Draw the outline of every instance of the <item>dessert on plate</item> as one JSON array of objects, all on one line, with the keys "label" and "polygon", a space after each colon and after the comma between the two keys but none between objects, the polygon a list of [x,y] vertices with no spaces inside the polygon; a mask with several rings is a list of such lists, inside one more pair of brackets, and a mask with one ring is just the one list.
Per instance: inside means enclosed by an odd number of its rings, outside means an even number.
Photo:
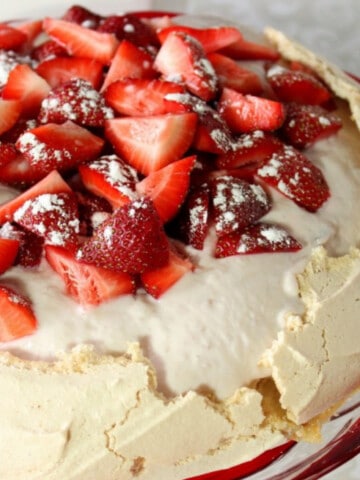
[{"label": "dessert on plate", "polygon": [[48,17],[15,25],[0,24],[0,112],[0,382],[1,394],[0,423],[0,478],[29,480],[86,479],[184,479],[232,467],[290,440],[319,441],[323,422],[360,386],[359,307],[360,267],[360,161],[360,87],[354,79],[270,27],[262,38],[251,39],[227,21],[145,12],[105,17],[74,5],[60,19]]}]

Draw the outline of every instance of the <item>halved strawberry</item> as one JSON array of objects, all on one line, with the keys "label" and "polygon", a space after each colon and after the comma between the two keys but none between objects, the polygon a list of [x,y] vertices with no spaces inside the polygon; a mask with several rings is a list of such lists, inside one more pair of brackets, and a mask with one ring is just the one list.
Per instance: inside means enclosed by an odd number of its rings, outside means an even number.
[{"label": "halved strawberry", "polygon": [[103,18],[99,15],[82,6],[78,5],[73,5],[67,9],[63,16],[62,15],[62,20],[75,23],[84,27],[89,28],[96,29]]},{"label": "halved strawberry", "polygon": [[26,42],[23,45],[21,49],[24,52],[29,52],[32,50],[34,42],[41,33],[42,31],[42,20],[27,21],[16,25],[16,28],[25,34],[27,38]]},{"label": "halved strawberry", "polygon": [[122,295],[135,293],[135,283],[133,277],[125,273],[113,271],[79,262],[72,253],[60,247],[52,246],[45,246],[45,255],[48,262],[55,272],[59,274],[64,283],[66,291],[75,301],[84,306],[98,305],[112,298]]},{"label": "halved strawberry", "polygon": [[126,40],[123,40],[120,44],[116,51],[102,86],[102,92],[112,83],[118,80],[122,80],[126,78],[153,78],[157,75],[153,68],[153,58],[148,52]]},{"label": "halved strawberry", "polygon": [[53,40],[48,40],[35,47],[32,51],[32,57],[40,62],[42,62],[58,57],[68,57],[68,54],[65,48],[57,42]]},{"label": "halved strawberry", "polygon": [[89,81],[95,89],[99,89],[103,78],[103,64],[93,59],[86,58],[66,57],[60,56],[55,58],[46,60],[39,64],[36,69],[37,73],[47,81],[52,88],[55,88],[73,78],[80,78]]},{"label": "halved strawberry", "polygon": [[116,155],[105,155],[91,162],[79,166],[79,172],[82,180],[87,189],[95,194],[107,199],[114,208],[118,208],[127,203],[137,198],[135,186],[138,181],[137,171]]},{"label": "halved strawberry", "polygon": [[167,37],[174,32],[178,32],[195,38],[202,46],[206,53],[214,52],[234,43],[242,38],[242,35],[238,29],[234,27],[224,26],[204,28],[199,28],[177,25],[172,25],[157,32],[159,39],[162,44],[166,41]]},{"label": "halved strawberry", "polygon": [[31,185],[44,178],[43,172],[30,164],[29,160],[16,150],[15,146],[7,144],[10,148],[7,150],[10,155],[7,159],[6,163],[0,166],[0,182],[17,188],[22,189]]},{"label": "halved strawberry", "polygon": [[0,99],[0,135],[12,128],[14,126],[20,115],[22,107],[20,102],[16,100],[4,100]]},{"label": "halved strawberry", "polygon": [[263,90],[262,84],[258,75],[254,72],[240,65],[232,59],[224,55],[217,53],[208,53],[208,58],[212,65],[218,77],[219,84],[222,88],[227,87],[244,94],[248,94],[259,95]]},{"label": "halved strawberry", "polygon": [[3,203],[0,207],[0,225],[8,221],[12,221],[14,212],[22,206],[26,201],[34,198],[44,193],[50,194],[55,193],[71,192],[70,188],[57,171],[53,171],[39,182],[32,187],[8,202]]},{"label": "halved strawberry", "polygon": [[5,143],[10,143],[15,144],[19,136],[28,130],[37,127],[39,124],[36,119],[26,119],[20,118],[14,125],[13,127],[5,132],[1,136],[1,141]]},{"label": "halved strawberry", "polygon": [[172,32],[167,36],[158,53],[155,59],[154,67],[168,79],[175,78],[185,83],[189,91],[204,100],[209,101],[215,98],[218,86],[216,74],[203,49],[200,43],[192,37],[182,32]]},{"label": "halved strawberry", "polygon": [[26,117],[32,117],[36,116],[39,110],[41,102],[48,94],[51,88],[49,84],[30,67],[28,65],[23,64],[17,66],[11,70],[6,84],[3,89],[2,94],[3,99],[8,100],[16,100],[20,102],[22,115]]},{"label": "halved strawberry", "polygon": [[293,103],[287,106],[287,115],[284,123],[282,127],[282,131],[288,143],[299,149],[307,147],[319,140],[329,137],[339,131],[342,126],[342,122],[340,117],[333,113],[328,111],[321,107],[316,105],[301,105]]},{"label": "halved strawberry", "polygon": [[269,99],[251,95],[244,95],[231,89],[224,88],[219,103],[218,108],[220,113],[227,123],[232,131],[239,133],[250,132],[256,130],[261,130],[272,131],[277,129],[283,124],[285,117],[285,109],[282,103]]},{"label": "halved strawberry", "polygon": [[14,264],[19,265],[25,268],[32,268],[39,265],[42,257],[44,240],[39,236],[29,231],[14,223],[6,222],[0,229],[0,237],[6,238],[18,242],[19,246]]},{"label": "halved strawberry", "polygon": [[181,256],[173,250],[170,250],[169,261],[165,266],[154,270],[142,273],[141,277],[141,281],[146,291],[156,299],[160,298],[163,294],[177,282],[186,274],[194,270],[194,266],[189,259]]},{"label": "halved strawberry", "polygon": [[52,38],[56,40],[65,47],[69,54],[76,57],[88,58],[96,60],[105,65],[110,63],[115,53],[118,43],[116,38],[113,34],[101,33],[68,21],[51,18],[45,18],[43,22],[43,27],[46,33]]},{"label": "halved strawberry", "polygon": [[274,65],[267,70],[266,76],[268,81],[276,95],[282,102],[295,102],[300,104],[317,105],[324,104],[331,98],[331,94],[327,87],[314,76],[303,71],[299,70],[291,70],[278,65]]},{"label": "halved strawberry", "polygon": [[27,55],[21,55],[20,53],[9,50],[0,50],[0,88],[4,87],[8,80],[9,74],[16,66],[20,64],[24,64],[28,65],[32,67],[33,65],[33,61],[31,57]]},{"label": "halved strawberry", "polygon": [[218,52],[236,60],[265,60],[276,61],[281,57],[278,51],[269,45],[261,44],[246,40],[244,37],[231,44],[225,47]]},{"label": "halved strawberry", "polygon": [[92,160],[99,156],[104,144],[104,140],[94,135],[84,128],[77,125],[71,121],[67,121],[60,125],[51,123],[29,130],[20,136],[16,144],[17,148],[29,161],[30,165],[34,166],[45,175],[55,169],[63,171],[76,166],[83,162]]},{"label": "halved strawberry", "polygon": [[174,217],[180,208],[185,198],[190,186],[190,175],[196,160],[196,156],[194,155],[172,163],[166,166],[161,169],[151,173],[135,186],[139,194],[149,197],[153,202],[156,209],[161,219],[165,223]]},{"label": "halved strawberry", "polygon": [[44,193],[30,199],[26,200],[22,206],[14,212],[13,217],[15,222],[31,232],[44,238],[45,244],[61,246],[68,249],[76,248],[78,241],[77,236],[79,233],[79,217],[76,196],[71,192],[62,192],[58,193]]},{"label": "halved strawberry", "polygon": [[318,210],[330,196],[330,192],[329,187],[320,169],[313,164],[307,157],[293,147],[285,144],[282,149],[273,154],[258,170],[257,174],[263,182],[271,186],[300,206],[311,212]]},{"label": "halved strawberry", "polygon": [[32,334],[35,330],[37,326],[37,320],[33,311],[29,300],[12,289],[5,286],[0,286],[0,342],[8,342],[24,336]]},{"label": "halved strawberry", "polygon": [[[117,81],[108,86],[104,93],[104,97],[109,105],[122,115],[135,116],[142,116],[159,115],[167,113],[179,113],[188,111],[187,107],[175,100],[177,95],[186,93],[184,87],[176,83],[157,79],[148,79],[130,78],[123,80]],[[173,95],[175,99],[171,101],[166,95]]]},{"label": "halved strawberry", "polygon": [[259,223],[250,226],[241,231],[223,236],[217,239],[215,254],[215,258],[222,258],[235,255],[240,255],[266,253],[289,252],[296,252],[302,248],[301,244],[284,229],[278,226],[263,223]]},{"label": "halved strawberry", "polygon": [[215,226],[215,230],[218,236],[224,235],[238,231],[256,222],[270,210],[271,206],[271,201],[263,188],[259,185],[250,183],[241,179],[229,176],[218,176],[212,180],[210,185]]},{"label": "halved strawberry", "polygon": [[169,259],[169,243],[162,227],[162,223],[156,210],[150,199],[143,198],[129,203],[118,209],[95,230],[94,235],[81,246],[76,257],[79,261],[116,271],[126,272],[132,274],[136,274],[162,267],[166,265]]},{"label": "halved strawberry", "polygon": [[0,49],[9,50],[16,50],[20,47],[27,41],[27,37],[25,33],[18,29],[13,27],[6,23],[0,23]]},{"label": "halved strawberry", "polygon": [[194,113],[185,113],[183,114],[176,114],[160,115],[148,117],[125,117],[106,121],[105,126],[105,135],[114,146],[117,153],[121,156],[140,172],[146,175],[165,166],[170,163],[182,157],[192,143],[195,132],[197,121],[197,115]]},{"label": "halved strawberry", "polygon": [[103,126],[105,120],[114,117],[114,113],[111,107],[107,106],[103,97],[98,91],[93,88],[90,82],[79,78],[75,78],[53,89],[42,102],[38,118],[43,123],[62,123],[67,120],[71,120],[80,125],[94,127],[99,127]]},{"label": "halved strawberry", "polygon": [[19,240],[15,239],[3,238],[0,230],[0,275],[10,268],[14,263],[19,250],[20,243]]}]

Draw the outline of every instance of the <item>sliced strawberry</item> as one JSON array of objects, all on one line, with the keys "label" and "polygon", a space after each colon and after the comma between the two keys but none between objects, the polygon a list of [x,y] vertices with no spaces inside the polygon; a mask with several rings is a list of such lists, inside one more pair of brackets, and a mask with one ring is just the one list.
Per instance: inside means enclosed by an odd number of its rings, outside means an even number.
[{"label": "sliced strawberry", "polygon": [[241,179],[228,176],[218,176],[211,183],[211,191],[215,229],[218,236],[229,234],[242,229],[257,221],[269,211],[271,207],[270,199],[264,190],[260,185],[252,184]]},{"label": "sliced strawberry", "polygon": [[125,273],[112,271],[91,265],[78,262],[72,253],[60,247],[50,246],[46,246],[45,251],[46,259],[55,272],[59,274],[63,281],[65,286],[66,292],[73,297],[75,301],[84,306],[98,305],[105,301],[122,295],[135,293],[135,283],[133,277]]},{"label": "sliced strawberry", "polygon": [[196,156],[194,155],[172,163],[159,170],[151,173],[135,186],[139,194],[149,197],[153,202],[156,209],[161,219],[165,223],[174,217],[179,210],[185,198],[190,186],[190,175],[196,160]]},{"label": "sliced strawberry", "polygon": [[106,119],[114,118],[114,113],[111,107],[107,106],[102,95],[93,88],[90,82],[79,78],[74,78],[52,90],[46,98],[42,102],[38,118],[43,123],[62,123],[67,120],[71,120],[80,125],[94,127],[102,127]]},{"label": "sliced strawberry", "polygon": [[282,144],[276,137],[269,133],[264,132],[260,130],[256,130],[252,132],[240,135],[232,145],[232,149],[225,153],[218,156],[216,162],[217,167],[221,169],[228,169],[235,168],[254,163],[260,164],[275,152],[281,148]]},{"label": "sliced strawberry", "polygon": [[22,108],[20,102],[15,100],[4,100],[0,99],[0,135],[7,131],[13,127],[17,121],[20,115]]},{"label": "sliced strawberry", "polygon": [[[2,168],[3,167],[18,157],[18,153],[15,147],[12,143],[8,143],[2,142],[0,140],[0,172]],[[1,180],[1,173],[0,175],[0,182]]]},{"label": "sliced strawberry", "polygon": [[10,146],[14,149],[11,153],[11,157],[6,160],[8,160],[5,165],[0,166],[0,182],[20,189],[30,186],[45,177],[44,176],[43,172],[30,164],[29,160],[17,151],[14,146]]},{"label": "sliced strawberry", "polygon": [[25,33],[18,29],[13,27],[8,24],[4,23],[0,23],[0,49],[9,50],[16,50],[20,47],[27,41],[27,37]]},{"label": "sliced strawberry", "polygon": [[63,16],[62,15],[62,19],[68,22],[72,22],[82,26],[86,28],[96,29],[103,18],[99,15],[82,6],[78,5],[73,5],[67,9]]},{"label": "sliced strawberry", "polygon": [[281,57],[278,51],[272,47],[264,44],[255,43],[247,40],[245,38],[241,38],[232,44],[225,47],[218,52],[236,60],[265,60],[276,61]]},{"label": "sliced strawberry", "polygon": [[230,88],[241,93],[246,94],[259,95],[263,90],[262,84],[258,75],[254,72],[241,66],[234,60],[224,55],[217,53],[208,53],[208,58],[212,65],[218,77],[220,87],[224,88],[225,87]]},{"label": "sliced strawberry", "polygon": [[20,24],[17,24],[16,28],[25,34],[27,38],[27,40],[25,44],[22,49],[23,51],[27,51],[32,49],[33,45],[34,42],[41,33],[42,31],[42,20],[36,20],[32,21],[28,21]]},{"label": "sliced strawberry", "polygon": [[220,113],[227,123],[233,132],[240,133],[250,132],[256,130],[261,130],[272,131],[277,129],[283,124],[285,117],[285,109],[282,103],[261,97],[250,95],[244,95],[228,88],[224,88],[219,103],[218,108]]},{"label": "sliced strawberry", "polygon": [[199,42],[206,53],[214,52],[234,43],[242,38],[242,35],[238,29],[233,27],[224,26],[205,28],[197,28],[186,26],[176,25],[172,25],[157,32],[161,43],[163,44],[166,40],[168,36],[174,32],[179,32],[194,38]]},{"label": "sliced strawberry", "polygon": [[27,200],[19,209],[14,212],[13,217],[15,222],[31,232],[44,238],[45,244],[61,246],[68,249],[75,248],[78,242],[77,236],[79,232],[79,219],[76,196],[71,192],[63,192],[59,193],[44,193],[34,198]]},{"label": "sliced strawberry", "polygon": [[282,130],[288,143],[299,149],[307,147],[319,140],[329,137],[339,131],[342,126],[341,118],[335,114],[326,110],[319,106],[315,105],[300,105],[295,103],[287,106],[287,115]]},{"label": "sliced strawberry", "polygon": [[1,136],[1,141],[5,143],[10,143],[15,144],[19,136],[29,130],[38,126],[39,124],[36,119],[24,119],[20,118],[14,125],[13,127],[5,132]]},{"label": "sliced strawberry", "polygon": [[169,243],[163,229],[161,221],[151,201],[146,198],[129,203],[118,209],[96,229],[93,236],[80,247],[77,257],[79,261],[116,271],[126,272],[132,274],[136,274],[162,267],[166,265],[169,259]]},{"label": "sliced strawberry", "polygon": [[36,116],[39,110],[41,102],[48,94],[51,87],[46,81],[27,65],[23,64],[17,66],[11,70],[6,84],[3,89],[2,94],[4,100],[16,100],[20,102],[22,114],[26,117],[32,117]]},{"label": "sliced strawberry", "polygon": [[[104,94],[107,103],[119,113],[123,115],[132,116],[144,116],[159,115],[169,113],[179,113],[189,111],[184,105],[176,100],[176,95],[185,93],[184,87],[173,82],[164,81],[157,79],[141,79],[131,78],[129,79],[117,81],[108,86]],[[175,100],[171,100],[166,97],[169,95],[174,95]]]},{"label": "sliced strawberry", "polygon": [[141,275],[141,281],[146,291],[156,299],[160,298],[163,294],[177,282],[186,274],[194,270],[194,266],[189,259],[181,256],[174,251],[170,250],[169,260],[168,264],[160,268],[146,272]]},{"label": "sliced strawberry", "polygon": [[8,342],[24,336],[32,334],[35,330],[37,326],[37,320],[33,311],[29,300],[12,289],[5,286],[0,286],[0,342]]},{"label": "sliced strawberry", "polygon": [[1,231],[0,229],[0,275],[10,268],[14,263],[19,250],[20,243],[19,240],[6,238],[2,238]]},{"label": "sliced strawberry", "polygon": [[65,48],[57,42],[53,40],[47,40],[33,49],[32,52],[32,57],[40,62],[42,62],[58,57],[68,57],[68,54]]},{"label": "sliced strawberry", "polygon": [[157,75],[153,68],[153,57],[147,52],[126,40],[123,40],[117,49],[103,84],[102,91],[106,89],[110,84],[118,80],[122,80],[126,78],[153,78]]},{"label": "sliced strawberry", "polygon": [[330,196],[330,192],[329,187],[320,169],[310,162],[307,157],[293,147],[285,144],[282,149],[274,154],[258,169],[257,174],[263,181],[277,190],[300,206],[311,212],[317,211]]},{"label": "sliced strawberry", "polygon": [[36,70],[38,74],[46,80],[53,89],[73,78],[80,78],[89,81],[95,89],[99,88],[101,84],[103,76],[103,65],[98,61],[86,58],[64,57],[59,57],[47,60],[39,64]]},{"label": "sliced strawberry", "polygon": [[222,258],[235,255],[240,255],[266,253],[287,252],[296,252],[302,248],[301,244],[284,229],[278,226],[262,223],[249,226],[242,231],[223,236],[217,239],[215,254],[215,258]]},{"label": "sliced strawberry", "polygon": [[209,101],[215,98],[218,86],[216,74],[201,45],[193,38],[182,32],[171,32],[166,38],[155,59],[154,67],[169,79],[175,78],[185,83],[189,91],[205,101]]},{"label": "sliced strawberry", "polygon": [[32,187],[8,202],[3,203],[0,207],[0,225],[8,221],[12,221],[14,212],[20,208],[26,201],[34,198],[44,193],[53,194],[67,192],[71,192],[70,188],[57,171],[53,171],[39,182]]},{"label": "sliced strawberry", "polygon": [[127,161],[140,172],[146,175],[165,166],[170,163],[182,157],[192,143],[195,132],[197,121],[197,115],[194,113],[186,113],[182,114],[176,114],[162,115],[147,117],[134,117],[120,118],[109,120],[105,123],[105,135],[114,146],[117,153]]},{"label": "sliced strawberry", "polygon": [[80,225],[80,235],[85,236],[92,236],[94,229],[112,213],[113,209],[110,203],[104,198],[93,194],[85,190],[82,192],[75,192],[77,197],[78,202]]},{"label": "sliced strawberry", "polygon": [[33,66],[33,62],[32,58],[27,55],[22,55],[17,52],[4,50],[0,50],[0,88],[4,87],[7,82],[10,73],[16,66],[20,64],[24,64],[28,65],[32,67]]},{"label": "sliced strawberry", "polygon": [[303,71],[297,70],[291,70],[278,65],[275,65],[267,70],[267,79],[277,97],[284,102],[293,102],[301,104],[316,105],[324,104],[331,98],[331,94],[327,87],[314,76]]},{"label": "sliced strawberry", "polygon": [[95,194],[108,200],[114,208],[118,208],[131,201],[136,199],[137,195],[135,190],[135,186],[138,181],[137,171],[116,155],[107,155],[99,158],[91,162],[79,166],[79,172],[82,180],[87,189]]},{"label": "sliced strawberry", "polygon": [[88,58],[96,60],[105,65],[110,63],[115,53],[118,43],[114,35],[105,33],[98,32],[68,21],[51,18],[45,18],[43,22],[43,27],[46,33],[53,39],[57,40],[60,44],[64,46],[69,54],[76,57]]},{"label": "sliced strawberry", "polygon": [[19,265],[25,268],[32,268],[39,265],[42,257],[44,240],[40,236],[36,235],[30,231],[22,228],[21,226],[14,223],[6,222],[0,229],[0,237],[16,241],[19,245],[18,251],[15,260],[14,264]]},{"label": "sliced strawberry", "polygon": [[87,130],[70,121],[68,121],[60,125],[51,123],[29,130],[20,136],[16,144],[18,149],[29,161],[30,165],[34,166],[45,175],[55,169],[60,171],[64,171],[76,166],[86,161],[90,161],[99,156],[104,144],[102,139],[94,135]]}]

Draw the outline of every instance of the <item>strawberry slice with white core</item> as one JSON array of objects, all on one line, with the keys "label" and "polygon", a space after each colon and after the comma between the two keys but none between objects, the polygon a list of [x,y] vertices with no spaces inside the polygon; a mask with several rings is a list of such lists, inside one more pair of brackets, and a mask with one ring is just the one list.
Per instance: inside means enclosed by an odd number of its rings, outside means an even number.
[{"label": "strawberry slice with white core", "polygon": [[85,306],[95,306],[113,298],[123,295],[135,293],[135,282],[132,276],[121,272],[116,272],[77,261],[73,254],[62,247],[50,246],[45,246],[45,255],[49,264],[55,272],[59,274],[64,283],[66,291],[78,304]]},{"label": "strawberry slice with white core", "polygon": [[238,231],[256,222],[270,210],[271,206],[271,202],[268,196],[264,190],[260,185],[250,183],[242,179],[229,176],[219,176],[212,180],[211,185],[211,192],[213,208],[213,212],[216,234],[220,236]]},{"label": "strawberry slice with white core", "polygon": [[174,251],[170,249],[169,262],[165,266],[155,270],[146,272],[141,275],[141,281],[143,286],[147,293],[148,293],[158,300],[164,293],[176,283],[186,274],[194,270],[194,266],[188,258],[184,258]]},{"label": "strawberry slice with white core", "polygon": [[13,27],[6,23],[0,23],[0,49],[5,50],[16,50],[24,44],[27,40],[27,35],[19,29]]},{"label": "strawberry slice with white core", "polygon": [[49,94],[42,102],[38,118],[40,122],[45,123],[53,122],[54,123],[62,123],[69,120],[84,126],[95,127],[101,127],[106,119],[114,118],[114,114],[113,109],[106,105],[105,100],[101,94],[93,88],[90,82],[79,78],[75,78],[53,89]]},{"label": "strawberry slice with white core", "polygon": [[105,155],[91,162],[79,166],[79,172],[82,180],[87,189],[93,193],[108,200],[114,208],[118,208],[131,201],[137,198],[135,186],[138,181],[138,176],[136,170],[116,155]]},{"label": "strawberry slice with white core", "polygon": [[240,255],[266,253],[295,252],[302,248],[301,244],[289,234],[286,230],[281,227],[269,224],[261,223],[250,226],[241,231],[222,236],[216,240],[215,258],[222,258],[235,255]]},{"label": "strawberry slice with white core", "polygon": [[125,205],[117,210],[96,229],[92,237],[81,246],[76,257],[79,261],[116,271],[126,272],[132,274],[136,274],[162,267],[168,263],[169,257],[169,242],[164,232],[161,220],[151,200],[143,198]]},{"label": "strawberry slice with white core", "polygon": [[182,114],[175,114],[161,115],[146,117],[130,117],[118,118],[111,120],[105,121],[105,135],[113,145],[118,155],[123,158],[138,171],[145,175],[157,170],[182,157],[192,143],[196,129],[197,117],[196,113],[186,113]]},{"label": "strawberry slice with white core", "polygon": [[278,191],[301,207],[311,212],[317,211],[326,201],[330,196],[330,192],[329,187],[320,169],[316,166],[304,155],[293,147],[285,144],[282,149],[272,155],[257,171],[257,175],[264,182]]},{"label": "strawberry slice with white core", "polygon": [[218,110],[232,131],[236,133],[244,133],[259,130],[271,131],[276,130],[281,127],[285,119],[286,112],[283,103],[258,96],[249,95],[245,95],[228,88],[224,88],[218,106]]},{"label": "strawberry slice with white core", "polygon": [[151,173],[135,186],[139,194],[149,197],[153,202],[156,209],[161,219],[165,223],[174,217],[183,203],[190,186],[190,175],[196,161],[195,155],[172,163],[157,171]]},{"label": "strawberry slice with white core", "polygon": [[20,243],[19,240],[15,239],[6,238],[2,238],[2,233],[0,228],[0,275],[10,268],[14,263],[19,250]]},{"label": "strawberry slice with white core", "polygon": [[24,336],[30,335],[36,330],[37,324],[37,320],[32,308],[30,301],[25,297],[16,292],[11,288],[4,286],[0,286],[0,342],[8,342]]},{"label": "strawberry slice with white core", "polygon": [[178,82],[184,82],[189,91],[205,101],[210,101],[214,99],[216,95],[218,87],[217,77],[214,68],[206,56],[201,44],[194,38],[182,32],[172,32],[167,37],[160,49],[154,61],[154,67],[168,80],[176,78]]},{"label": "strawberry slice with white core", "polygon": [[4,100],[0,99],[0,135],[9,130],[15,125],[20,115],[22,110],[21,103],[16,100]]},{"label": "strawberry slice with white core", "polygon": [[56,40],[65,47],[68,53],[75,57],[88,58],[96,60],[105,65],[110,64],[118,45],[118,41],[114,35],[105,33],[101,33],[68,21],[51,18],[45,18],[43,22],[44,31],[52,38]]},{"label": "strawberry slice with white core", "polygon": [[78,241],[77,236],[79,232],[79,218],[76,198],[73,193],[44,193],[34,198],[27,200],[19,209],[14,212],[13,219],[18,224],[39,236],[44,238],[46,244],[60,246],[70,249],[75,247]]}]

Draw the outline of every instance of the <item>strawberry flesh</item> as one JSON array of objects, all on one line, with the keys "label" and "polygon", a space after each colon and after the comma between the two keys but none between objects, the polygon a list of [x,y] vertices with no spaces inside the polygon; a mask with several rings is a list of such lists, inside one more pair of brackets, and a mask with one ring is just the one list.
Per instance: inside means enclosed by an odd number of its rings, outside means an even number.
[{"label": "strawberry flesh", "polygon": [[8,287],[4,286],[0,286],[0,342],[8,342],[24,336],[32,334],[36,329],[37,325],[37,321],[30,302],[27,298]]},{"label": "strawberry flesh", "polygon": [[18,239],[4,238],[2,237],[2,233],[0,228],[0,275],[10,268],[14,263],[19,250],[20,243]]}]

